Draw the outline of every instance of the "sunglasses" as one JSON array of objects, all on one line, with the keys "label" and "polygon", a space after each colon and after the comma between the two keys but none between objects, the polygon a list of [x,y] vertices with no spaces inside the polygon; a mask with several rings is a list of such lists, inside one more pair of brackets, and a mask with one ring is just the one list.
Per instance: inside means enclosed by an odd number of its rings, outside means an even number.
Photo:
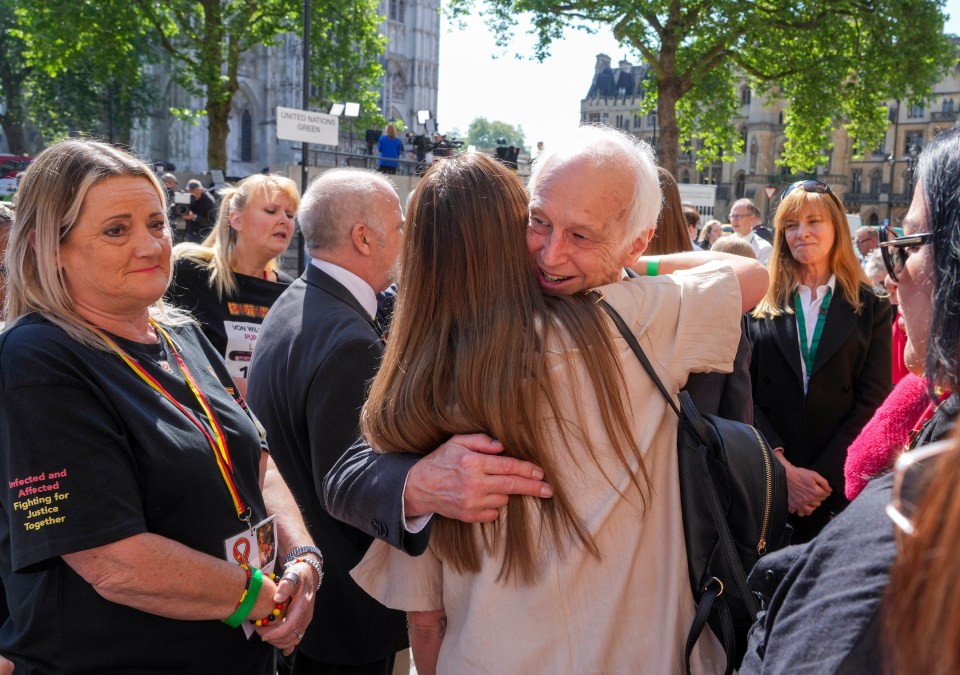
[{"label": "sunglasses", "polygon": [[807,180],[805,181],[798,181],[789,186],[781,195],[781,201],[797,188],[801,188],[805,191],[811,193],[828,194],[843,214],[846,211],[839,200],[828,184],[818,180]]},{"label": "sunglasses", "polygon": [[897,460],[894,466],[895,475],[891,502],[886,507],[885,512],[898,528],[908,535],[916,534],[915,520],[920,502],[932,477],[936,470],[936,465],[945,453],[955,451],[953,441],[945,440],[920,447],[902,454]]},{"label": "sunglasses", "polygon": [[911,248],[926,245],[933,241],[933,233],[929,232],[921,234],[899,237],[888,241],[884,241],[879,244],[883,261],[892,281],[898,282],[898,276],[903,270],[907,260],[911,254]]}]

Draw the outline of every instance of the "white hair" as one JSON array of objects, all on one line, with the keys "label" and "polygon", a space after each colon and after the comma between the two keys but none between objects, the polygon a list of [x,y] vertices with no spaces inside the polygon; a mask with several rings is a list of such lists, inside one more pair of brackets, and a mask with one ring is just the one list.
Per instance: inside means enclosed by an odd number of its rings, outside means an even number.
[{"label": "white hair", "polygon": [[599,125],[584,125],[568,136],[560,146],[552,145],[544,150],[533,165],[528,185],[531,198],[536,197],[541,186],[545,168],[554,163],[564,163],[585,158],[597,167],[609,165],[635,176],[634,190],[625,220],[627,239],[635,239],[656,226],[662,204],[662,195],[654,153],[650,145],[643,140],[615,128]]}]

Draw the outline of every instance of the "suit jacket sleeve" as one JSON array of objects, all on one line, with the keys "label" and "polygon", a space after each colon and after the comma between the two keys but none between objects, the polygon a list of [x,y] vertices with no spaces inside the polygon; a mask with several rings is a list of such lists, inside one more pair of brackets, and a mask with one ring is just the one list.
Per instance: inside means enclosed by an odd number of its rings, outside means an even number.
[{"label": "suit jacket sleeve", "polygon": [[718,411],[718,417],[740,421],[752,425],[754,421],[754,410],[750,369],[751,349],[749,340],[742,330],[732,372],[726,376],[724,390],[720,400]]},{"label": "suit jacket sleeve", "polygon": [[[818,457],[809,468],[817,472],[828,480],[835,493],[843,494],[844,476],[843,470],[848,448],[890,392],[892,384],[892,362],[891,358],[892,328],[891,320],[892,310],[890,302],[872,295],[865,299],[864,305],[872,304],[869,347],[866,361],[859,378],[854,381],[854,406],[844,422]],[[869,311],[866,305],[863,309],[864,315]]]},{"label": "suit jacket sleeve", "polygon": [[749,372],[751,391],[751,404],[753,408],[753,425],[760,430],[764,437],[772,448],[784,447],[784,442],[760,407],[757,401],[753,396],[752,387],[758,380],[758,372],[759,366],[758,359],[753,358],[753,346],[760,338],[763,320],[754,319],[748,314],[744,314],[742,321],[742,333],[750,348]]},{"label": "suit jacket sleeve", "polygon": [[426,550],[433,520],[419,533],[408,533],[404,526],[402,510],[403,492],[408,472],[421,457],[415,454],[399,453],[378,453],[361,439],[341,456],[327,474],[323,484],[325,506],[330,515],[411,555],[420,555]]}]

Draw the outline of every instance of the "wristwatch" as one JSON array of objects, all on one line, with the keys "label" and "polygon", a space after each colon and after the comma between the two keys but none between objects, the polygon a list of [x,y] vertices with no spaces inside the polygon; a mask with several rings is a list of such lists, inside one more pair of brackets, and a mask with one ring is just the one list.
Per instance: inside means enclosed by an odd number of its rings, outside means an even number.
[{"label": "wristwatch", "polygon": [[324,576],[323,567],[323,555],[318,547],[310,545],[296,547],[286,555],[283,567],[286,568],[297,562],[303,562],[314,568],[318,575],[318,581],[316,590],[319,590]]}]

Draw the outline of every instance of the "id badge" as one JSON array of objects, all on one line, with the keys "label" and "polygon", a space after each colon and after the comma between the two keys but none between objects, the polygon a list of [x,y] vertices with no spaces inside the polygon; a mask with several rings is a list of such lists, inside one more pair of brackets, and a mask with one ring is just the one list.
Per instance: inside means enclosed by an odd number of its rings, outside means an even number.
[{"label": "id badge", "polygon": [[[273,572],[276,565],[277,549],[276,515],[268,517],[259,523],[225,540],[225,559],[236,564],[246,564],[253,568],[259,568],[264,575]],[[241,625],[247,638],[253,635],[255,629],[245,620]]]}]

